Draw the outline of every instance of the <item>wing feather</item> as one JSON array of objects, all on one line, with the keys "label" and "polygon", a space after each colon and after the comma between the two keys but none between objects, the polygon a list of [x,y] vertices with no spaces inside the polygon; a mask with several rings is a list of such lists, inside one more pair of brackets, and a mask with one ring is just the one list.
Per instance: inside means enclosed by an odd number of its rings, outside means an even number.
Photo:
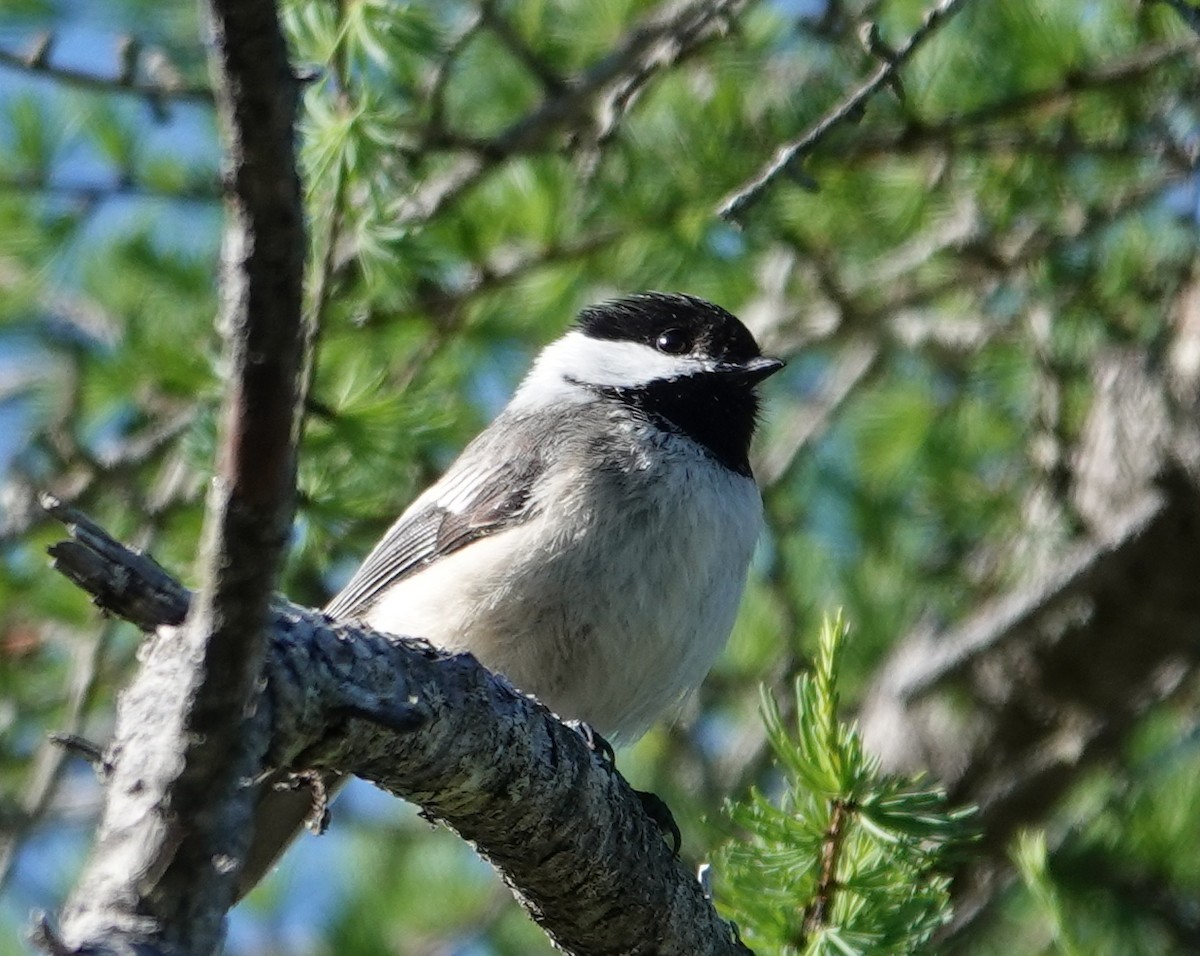
[{"label": "wing feather", "polygon": [[533,488],[544,468],[539,455],[523,460],[509,460],[494,468],[479,468],[461,459],[445,477],[417,500],[386,533],[340,593],[327,606],[325,612],[338,619],[363,615],[391,585],[481,538],[528,519]]}]

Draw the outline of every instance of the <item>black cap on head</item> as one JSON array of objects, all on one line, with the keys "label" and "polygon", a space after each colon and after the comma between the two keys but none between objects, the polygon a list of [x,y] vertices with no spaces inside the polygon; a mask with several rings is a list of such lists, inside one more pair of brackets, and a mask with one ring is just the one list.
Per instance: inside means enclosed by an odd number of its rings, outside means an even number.
[{"label": "black cap on head", "polygon": [[708,357],[720,362],[743,363],[762,354],[757,342],[741,321],[728,311],[704,299],[680,293],[644,292],[590,306],[580,313],[576,326],[585,334],[596,339],[638,342],[664,351]]},{"label": "black cap on head", "polygon": [[668,431],[686,435],[727,469],[751,477],[748,454],[759,408],[755,385],[783,366],[781,360],[763,357],[754,336],[733,314],[703,299],[685,294],[645,292],[583,309],[576,325],[583,334],[595,340],[639,343],[666,354],[703,361],[680,363],[679,373],[637,382],[593,386],[595,393],[622,404]]}]

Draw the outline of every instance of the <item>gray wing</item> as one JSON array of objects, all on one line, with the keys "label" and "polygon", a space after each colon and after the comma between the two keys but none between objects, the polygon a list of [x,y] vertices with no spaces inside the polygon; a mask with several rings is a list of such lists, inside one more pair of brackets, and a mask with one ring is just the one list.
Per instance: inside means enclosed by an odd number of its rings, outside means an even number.
[{"label": "gray wing", "polygon": [[[524,520],[529,516],[532,489],[544,466],[536,453],[523,460],[510,460],[494,468],[480,467],[488,455],[469,456],[465,453],[441,481],[420,498],[396,522],[325,611],[336,619],[363,615],[388,586],[484,536]],[[281,772],[261,786],[255,813],[254,833],[238,883],[237,895],[240,900],[270,869],[301,829],[312,808],[312,795],[306,790],[275,790],[272,785],[286,775]],[[346,779],[324,771],[321,778],[331,799]]]},{"label": "gray wing", "polygon": [[[480,538],[528,518],[533,487],[544,469],[536,448],[526,447],[524,456],[515,454],[493,466],[488,446],[481,444],[473,451],[470,447],[440,482],[434,485],[396,522],[325,611],[335,618],[362,616],[390,585]],[[238,883],[239,900],[267,873],[298,832],[312,809],[312,795],[306,790],[275,790],[272,785],[284,776],[282,772],[260,787],[253,838]],[[346,779],[324,771],[321,778],[332,797]]]},{"label": "gray wing", "polygon": [[525,448],[526,455],[513,455],[499,463],[485,462],[488,455],[465,453],[438,483],[428,490],[398,519],[324,611],[334,618],[349,618],[362,615],[381,597],[388,587],[477,540],[528,519],[533,488],[544,469],[544,462],[533,449]]}]

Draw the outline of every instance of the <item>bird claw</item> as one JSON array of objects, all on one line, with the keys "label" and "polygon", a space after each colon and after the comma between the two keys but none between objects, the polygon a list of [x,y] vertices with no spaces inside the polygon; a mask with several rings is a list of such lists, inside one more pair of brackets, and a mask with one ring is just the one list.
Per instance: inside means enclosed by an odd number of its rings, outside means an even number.
[{"label": "bird claw", "polygon": [[304,826],[311,832],[319,836],[325,833],[330,822],[329,797],[328,787],[324,775],[319,771],[312,769],[306,769],[289,773],[286,777],[274,784],[274,789],[282,791],[307,789],[311,795],[312,805],[304,821]]},{"label": "bird claw", "polygon": [[[681,832],[669,807],[657,794],[649,791],[641,791],[634,789],[634,793],[638,799],[644,811],[656,825],[671,845],[674,854],[678,855],[682,842]],[[587,722],[580,720],[569,720],[564,723],[581,737],[590,751],[597,755],[603,763],[611,769],[615,770],[615,753],[611,744]]]},{"label": "bird claw", "polygon": [[615,753],[611,744],[587,722],[580,720],[570,720],[565,722],[567,726],[576,732],[583,739],[589,750],[596,754],[608,767],[615,768]]},{"label": "bird claw", "polygon": [[664,837],[671,845],[673,854],[678,856],[682,843],[682,835],[670,809],[664,800],[653,792],[633,790],[646,813],[659,829]]}]

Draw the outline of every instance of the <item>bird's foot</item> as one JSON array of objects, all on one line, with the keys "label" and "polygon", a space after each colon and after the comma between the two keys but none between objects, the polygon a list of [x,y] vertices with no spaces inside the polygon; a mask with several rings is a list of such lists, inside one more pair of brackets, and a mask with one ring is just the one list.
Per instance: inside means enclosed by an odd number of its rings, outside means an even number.
[{"label": "bird's foot", "polygon": [[674,854],[678,855],[682,842],[681,832],[668,805],[656,794],[650,791],[642,791],[634,789],[634,792],[646,813],[657,826],[666,840],[670,843]]},{"label": "bird's foot", "polygon": [[[681,833],[671,811],[665,802],[655,793],[648,791],[640,791],[635,789],[634,792],[646,813],[659,829],[672,846],[673,853],[677,855],[681,847],[682,839]],[[564,722],[582,738],[589,750],[596,754],[606,766],[615,771],[615,753],[611,744],[587,722],[580,720],[570,720]]]},{"label": "bird's foot", "polygon": [[570,720],[565,722],[567,726],[576,732],[583,739],[589,750],[596,754],[602,761],[610,767],[615,768],[615,753],[611,744],[587,722],[580,720]]},{"label": "bird's foot", "polygon": [[330,821],[329,798],[328,786],[324,775],[319,770],[308,769],[289,773],[281,780],[275,783],[273,789],[282,791],[287,790],[295,791],[305,789],[309,791],[313,803],[304,821],[304,826],[311,832],[317,835],[323,835],[327,829]]}]

